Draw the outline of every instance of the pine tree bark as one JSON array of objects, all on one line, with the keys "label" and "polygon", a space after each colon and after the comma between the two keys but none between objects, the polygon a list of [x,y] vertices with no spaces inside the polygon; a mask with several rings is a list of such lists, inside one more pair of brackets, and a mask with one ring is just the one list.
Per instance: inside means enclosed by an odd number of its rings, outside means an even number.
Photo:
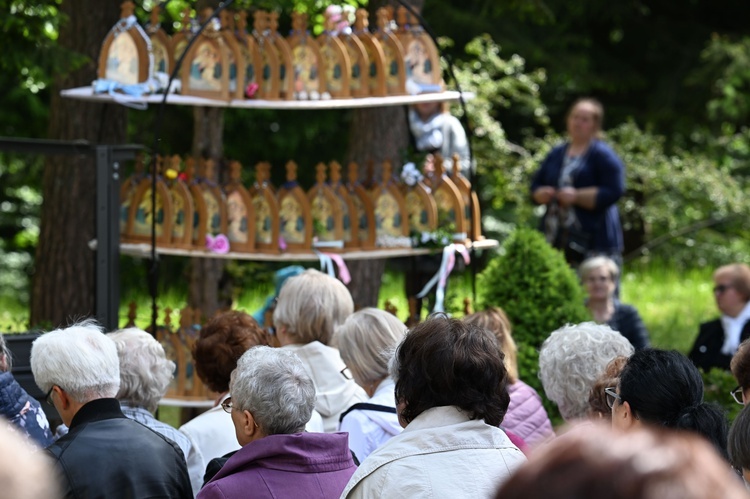
[{"label": "pine tree bark", "polygon": [[[96,189],[95,160],[91,157],[49,157],[45,163],[43,182],[43,203],[41,214],[40,235],[35,257],[35,270],[32,282],[30,325],[59,326],[81,317],[92,316],[95,312],[95,255],[88,247],[88,242],[95,237],[95,211]],[[83,139],[95,143],[115,144],[126,142],[127,111],[124,107],[117,105],[96,104],[63,99],[58,95],[61,89],[90,85],[95,78],[100,47],[108,31],[120,16],[119,3],[96,0],[64,0],[60,6],[60,14],[63,19],[58,40],[59,46],[89,58],[84,65],[73,71],[56,75],[53,85],[50,113],[49,138],[61,140]]]}]

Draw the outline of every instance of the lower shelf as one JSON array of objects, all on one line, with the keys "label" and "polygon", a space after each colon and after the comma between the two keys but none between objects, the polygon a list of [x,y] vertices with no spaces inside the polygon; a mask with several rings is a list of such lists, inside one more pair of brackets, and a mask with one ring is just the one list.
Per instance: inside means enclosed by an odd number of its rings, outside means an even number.
[{"label": "lower shelf", "polygon": [[[202,250],[191,250],[157,247],[157,255],[181,256],[193,258],[213,258],[239,260],[292,262],[303,261],[319,261],[319,257],[315,252],[274,254],[258,253],[245,253],[231,252],[224,254],[217,254]],[[439,252],[439,248],[393,248],[364,251],[350,251],[340,254],[346,260],[359,260],[382,259],[432,254]],[[141,244],[121,243],[120,248],[121,254],[143,258],[151,258],[151,244]],[[481,250],[496,248],[499,244],[497,240],[484,239],[466,246],[470,249]]]}]

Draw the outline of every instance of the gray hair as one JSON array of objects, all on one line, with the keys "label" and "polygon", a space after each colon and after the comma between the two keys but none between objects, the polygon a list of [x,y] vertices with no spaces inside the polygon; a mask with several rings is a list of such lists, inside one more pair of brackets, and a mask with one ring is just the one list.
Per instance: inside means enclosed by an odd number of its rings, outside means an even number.
[{"label": "gray hair", "polygon": [[567,325],[555,331],[544,341],[539,354],[539,375],[548,398],[557,404],[564,419],[569,420],[585,417],[589,408],[588,398],[592,386],[611,360],[619,356],[631,357],[635,349],[626,338],[606,325],[602,325],[591,322],[585,322],[577,325]]},{"label": "gray hair", "polygon": [[301,433],[310,419],[316,398],[315,387],[302,362],[296,354],[283,349],[260,346],[255,346],[244,353],[237,363],[237,368],[233,371],[230,383],[230,391],[234,407],[241,411],[249,410],[261,430],[265,435]]},{"label": "gray hair", "polygon": [[137,328],[128,328],[111,333],[107,335],[116,345],[119,358],[120,374],[120,387],[116,396],[119,400],[127,402],[136,407],[142,407],[152,412],[157,409],[158,403],[166,391],[173,376],[176,363],[166,358],[165,352],[161,344],[148,333]]},{"label": "gray hair", "polygon": [[105,335],[92,318],[64,329],[59,329],[43,334],[33,342],[31,350],[31,367],[35,381],[41,390],[46,392],[55,385],[60,386],[75,402],[84,403],[101,398],[111,398],[116,395],[120,384],[118,354],[114,342]]},{"label": "gray hair", "polygon": [[10,372],[12,368],[12,355],[3,336],[0,333],[0,372]]},{"label": "gray hair", "polygon": [[406,332],[406,326],[396,317],[390,313],[374,308],[364,308],[348,317],[344,323],[336,328],[335,344],[338,348],[342,359],[352,373],[355,379],[361,385],[378,381],[388,376],[388,364],[395,351],[396,347],[404,337]]},{"label": "gray hair", "polygon": [[619,267],[615,261],[608,257],[604,256],[596,256],[584,260],[579,267],[579,274],[582,280],[585,280],[589,273],[597,268],[604,267],[608,272],[612,280],[616,282],[620,271]]},{"label": "gray hair", "polygon": [[277,328],[281,326],[287,327],[287,332],[296,342],[305,344],[317,341],[328,345],[333,335],[335,327],[342,323],[354,310],[354,304],[350,293],[342,282],[328,275],[313,269],[309,269],[304,272],[287,280],[279,293],[278,302],[273,315],[273,321]]}]

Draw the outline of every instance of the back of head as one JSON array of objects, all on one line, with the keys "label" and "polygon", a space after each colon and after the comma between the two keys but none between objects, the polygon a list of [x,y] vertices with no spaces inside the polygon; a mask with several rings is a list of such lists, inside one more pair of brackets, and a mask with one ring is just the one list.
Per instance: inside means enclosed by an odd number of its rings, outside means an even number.
[{"label": "back of head", "polygon": [[17,430],[0,417],[0,485],[0,499],[33,499],[62,497],[58,485],[55,481],[56,474],[51,461],[44,452],[40,451],[21,436]]},{"label": "back of head", "polygon": [[250,348],[239,360],[236,369],[232,374],[231,391],[233,404],[240,411],[249,411],[253,416],[261,431],[266,435],[301,433],[310,419],[315,402],[315,388],[300,359],[293,353],[287,350],[261,346]]},{"label": "back of head", "polygon": [[619,356],[629,357],[635,350],[628,340],[608,326],[589,322],[565,326],[555,331],[544,341],[539,354],[540,376],[547,397],[558,405],[562,416],[567,420],[585,418],[589,408],[588,400],[591,388],[611,360]]},{"label": "back of head", "polygon": [[625,433],[618,433],[604,426],[592,425],[581,431],[573,430],[543,447],[502,486],[496,497],[500,499],[599,499],[605,497],[609,499],[738,499],[746,496],[742,486],[726,465],[706,442],[693,436],[649,429],[640,429]]},{"label": "back of head", "polygon": [[388,366],[397,346],[402,340],[406,331],[405,325],[395,316],[382,310],[374,308],[365,308],[350,315],[341,325],[336,328],[335,343],[339,350],[341,356],[356,380],[362,384],[378,381],[388,376]]},{"label": "back of head", "polygon": [[517,363],[517,347],[513,339],[511,323],[506,314],[500,307],[490,307],[485,310],[465,316],[462,320],[468,323],[474,324],[488,330],[494,334],[498,340],[502,353],[503,351],[505,365],[508,372],[510,384],[514,383],[519,379]]},{"label": "back of head", "polygon": [[110,333],[107,336],[114,341],[118,351],[120,371],[120,387],[116,397],[134,407],[142,407],[152,412],[156,410],[159,401],[166,391],[173,376],[175,365],[172,361],[167,359],[162,345],[148,333],[136,328],[129,328]]},{"label": "back of head", "polygon": [[488,331],[477,326],[443,316],[437,316],[422,322],[409,331],[394,356],[391,366],[391,375],[396,383],[395,393],[397,402],[405,404],[400,416],[407,424],[428,409],[443,406],[456,406],[476,420],[483,420],[489,425],[500,426],[509,405],[508,378],[496,338]]},{"label": "back of head", "polygon": [[288,279],[278,296],[278,302],[273,315],[274,324],[278,327],[285,327],[289,336],[297,343],[305,344],[317,341],[327,345],[332,339],[335,327],[342,323],[354,310],[354,304],[350,293],[342,282],[328,275],[313,269],[309,269],[299,275]]},{"label": "back of head", "polygon": [[738,349],[732,358],[730,364],[730,369],[738,384],[744,390],[750,388],[750,340],[745,340],[739,345]]},{"label": "back of head", "polygon": [[91,319],[66,328],[55,330],[42,335],[33,342],[31,352],[31,366],[35,381],[42,391],[48,391],[54,384],[64,390],[74,400],[82,404],[100,398],[111,398],[116,395],[120,385],[119,368],[119,361],[116,347],[113,341],[103,334],[101,328]]},{"label": "back of head", "polygon": [[690,360],[679,352],[654,349],[646,349],[635,352],[629,359],[620,375],[619,392],[623,402],[628,402],[634,415],[645,422],[666,427],[691,431],[702,435],[715,445],[722,454],[726,455],[727,422],[722,411],[716,407],[703,402],[704,385],[699,371]]},{"label": "back of head", "polygon": [[734,421],[729,432],[728,441],[728,453],[730,461],[735,468],[739,470],[750,470],[750,406],[745,406]]},{"label": "back of head", "polygon": [[237,361],[249,348],[260,345],[267,345],[267,339],[265,333],[251,316],[243,312],[237,311],[229,311],[215,316],[201,329],[199,337],[193,347],[193,356],[198,376],[209,389],[218,393],[228,392],[231,374],[236,366]]},{"label": "back of head", "polygon": [[628,358],[623,356],[618,356],[610,362],[591,388],[589,398],[590,413],[592,417],[611,421],[612,417],[611,410],[607,403],[605,389],[618,386],[620,373],[627,362]]}]

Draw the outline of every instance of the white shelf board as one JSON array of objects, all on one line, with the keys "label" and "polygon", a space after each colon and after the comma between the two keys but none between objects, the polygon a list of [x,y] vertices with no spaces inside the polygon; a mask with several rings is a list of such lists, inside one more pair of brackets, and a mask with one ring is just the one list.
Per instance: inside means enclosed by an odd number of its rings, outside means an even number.
[{"label": "white shelf board", "polygon": [[[237,99],[226,101],[174,94],[170,94],[167,99],[167,103],[173,105],[213,107],[224,107],[254,109],[299,110],[346,109],[407,105],[428,102],[453,101],[458,100],[461,94],[455,91],[445,91],[438,93],[428,93],[416,95],[320,100],[260,100],[256,99],[238,100]],[[79,87],[61,91],[61,97],[92,102],[109,103],[136,103],[159,104],[163,101],[163,95],[159,94],[140,97],[131,97],[119,94],[116,98],[108,94],[94,94],[91,87]],[[470,100],[474,97],[474,93],[464,92],[462,97],[466,100]]]},{"label": "white shelf board", "polygon": [[[301,261],[319,261],[318,255],[312,252],[271,254],[265,253],[247,253],[231,252],[224,254],[217,254],[202,250],[189,250],[173,248],[157,247],[157,255],[180,256],[194,258],[211,258],[241,260],[290,262]],[[362,260],[392,258],[432,254],[437,253],[440,249],[416,248],[384,248],[370,251],[361,250],[339,253],[346,260]],[[143,258],[151,258],[151,244],[145,244],[121,243],[120,248],[121,254]],[[495,248],[499,245],[498,241],[490,239],[484,239],[473,243],[469,247],[478,250]],[[320,250],[326,252],[325,248]]]}]

